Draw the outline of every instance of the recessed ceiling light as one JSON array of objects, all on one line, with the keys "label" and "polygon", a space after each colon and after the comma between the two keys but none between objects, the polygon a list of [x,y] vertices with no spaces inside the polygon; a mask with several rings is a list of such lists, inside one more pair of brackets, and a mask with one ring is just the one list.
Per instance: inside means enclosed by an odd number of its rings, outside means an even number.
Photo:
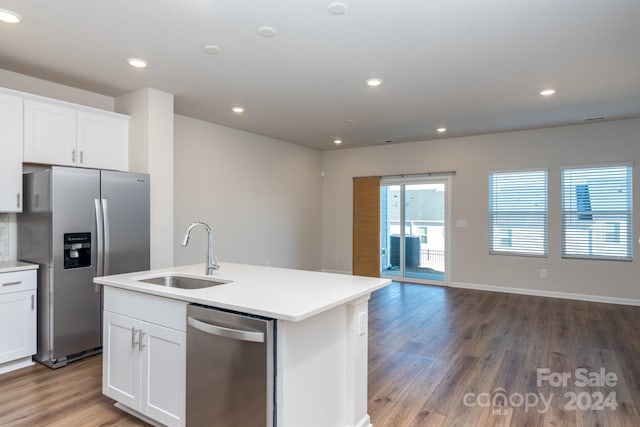
[{"label": "recessed ceiling light", "polygon": [[435,130],[439,133],[443,133],[447,131],[447,128],[445,127],[440,127]]},{"label": "recessed ceiling light", "polygon": [[214,55],[221,53],[222,49],[218,46],[214,45],[207,45],[203,46],[203,48],[204,51],[209,54]]},{"label": "recessed ceiling light", "polygon": [[240,114],[244,112],[245,111],[243,107],[233,107],[232,110],[234,113]]},{"label": "recessed ceiling light", "polygon": [[260,35],[264,37],[273,37],[277,34],[277,30],[275,28],[268,26],[260,26],[257,31]]},{"label": "recessed ceiling light", "polygon": [[371,87],[376,87],[381,85],[382,83],[382,79],[378,78],[371,78],[366,81],[366,84]]},{"label": "recessed ceiling light", "polygon": [[556,92],[556,90],[552,88],[547,88],[549,89],[542,90],[540,93],[541,96],[550,96],[555,94]]},{"label": "recessed ceiling light", "polygon": [[137,68],[146,68],[148,64],[146,60],[138,58],[128,58],[127,61],[130,66]]},{"label": "recessed ceiling light", "polygon": [[19,23],[22,21],[22,17],[16,13],[9,10],[1,9],[0,10],[0,21],[5,23],[14,24]]},{"label": "recessed ceiling light", "polygon": [[342,143],[342,140],[338,139],[335,139],[334,142],[334,144],[338,145]]},{"label": "recessed ceiling light", "polygon": [[328,5],[328,11],[332,14],[336,15],[340,15],[345,14],[348,8],[347,4],[343,2],[333,2]]}]

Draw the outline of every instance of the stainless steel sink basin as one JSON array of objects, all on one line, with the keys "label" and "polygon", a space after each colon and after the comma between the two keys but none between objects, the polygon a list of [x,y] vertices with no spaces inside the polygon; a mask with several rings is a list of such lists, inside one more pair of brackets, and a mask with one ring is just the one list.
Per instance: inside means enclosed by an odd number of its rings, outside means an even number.
[{"label": "stainless steel sink basin", "polygon": [[138,281],[157,285],[185,289],[197,289],[211,287],[225,284],[229,282],[184,276],[172,274],[168,275],[159,276],[143,279],[139,279]]}]

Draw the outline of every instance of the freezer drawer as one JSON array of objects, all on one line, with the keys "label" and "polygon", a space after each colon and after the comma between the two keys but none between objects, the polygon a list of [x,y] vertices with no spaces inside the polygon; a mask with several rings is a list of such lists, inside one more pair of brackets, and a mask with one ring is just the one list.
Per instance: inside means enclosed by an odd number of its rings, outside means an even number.
[{"label": "freezer drawer", "polygon": [[190,305],[187,310],[187,379],[186,426],[191,427],[207,425],[232,426],[273,427],[274,407],[274,320],[239,314],[197,305]]}]

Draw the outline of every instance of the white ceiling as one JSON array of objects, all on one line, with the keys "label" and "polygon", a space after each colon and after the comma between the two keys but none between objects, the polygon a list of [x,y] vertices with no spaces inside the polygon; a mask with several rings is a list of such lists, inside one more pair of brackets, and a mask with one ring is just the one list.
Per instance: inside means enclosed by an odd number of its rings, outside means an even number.
[{"label": "white ceiling", "polygon": [[[174,94],[177,113],[323,150],[336,148],[332,141],[339,136],[344,142],[341,147],[376,145],[381,139],[399,142],[579,123],[586,117],[601,116],[614,119],[640,116],[640,4],[639,0],[348,0],[348,12],[339,16],[328,13],[328,0],[0,0],[0,9],[10,9],[23,16],[21,25],[0,24],[0,68],[6,69],[116,97],[148,86]],[[132,69],[124,60],[130,57],[146,58],[150,66],[143,70]],[[267,39],[257,33],[258,26],[273,26],[279,34]],[[208,55],[201,46],[212,43],[222,48],[220,55]],[[364,81],[373,76],[385,80],[379,88],[367,88]],[[559,92],[549,99],[537,95],[545,87],[555,87]],[[230,111],[233,105],[243,105],[247,111],[241,116]],[[443,137],[434,130],[441,125],[450,129]]]}]

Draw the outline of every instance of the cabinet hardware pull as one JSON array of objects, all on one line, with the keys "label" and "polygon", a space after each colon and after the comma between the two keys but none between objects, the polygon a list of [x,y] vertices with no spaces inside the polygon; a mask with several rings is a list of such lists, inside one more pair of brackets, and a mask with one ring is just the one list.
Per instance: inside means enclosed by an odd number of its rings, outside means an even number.
[{"label": "cabinet hardware pull", "polygon": [[83,161],[83,150],[80,150],[80,162],[82,165]]},{"label": "cabinet hardware pull", "polygon": [[8,282],[2,283],[2,286],[11,286],[18,285],[22,284],[22,281],[16,281],[12,282]]},{"label": "cabinet hardware pull", "polygon": [[76,151],[74,148],[72,151],[72,163],[75,163],[76,161]]},{"label": "cabinet hardware pull", "polygon": [[20,208],[20,193],[17,193],[17,208]]},{"label": "cabinet hardware pull", "polygon": [[34,311],[35,305],[34,299],[34,295],[31,295],[31,310]]},{"label": "cabinet hardware pull", "polygon": [[138,331],[135,327],[132,327],[131,330],[131,344],[134,349],[138,346],[138,342],[136,339],[136,335]]},{"label": "cabinet hardware pull", "polygon": [[139,332],[139,351],[142,351],[146,346],[147,345],[143,344],[143,338],[145,334],[141,329]]},{"label": "cabinet hardware pull", "polygon": [[262,343],[264,342],[264,333],[230,328],[211,324],[194,318],[190,316],[188,318],[188,325],[205,333],[229,338],[237,340]]}]

